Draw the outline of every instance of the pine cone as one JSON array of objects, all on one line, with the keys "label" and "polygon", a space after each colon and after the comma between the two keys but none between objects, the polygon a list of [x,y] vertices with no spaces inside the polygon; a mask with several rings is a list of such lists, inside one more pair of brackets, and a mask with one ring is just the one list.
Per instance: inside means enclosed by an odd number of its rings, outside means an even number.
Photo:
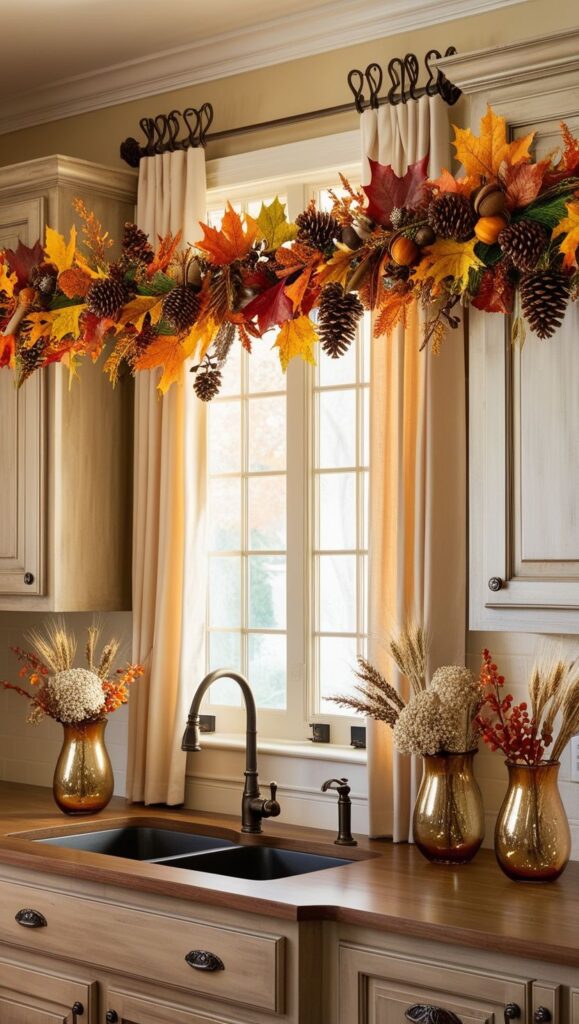
[{"label": "pine cone", "polygon": [[207,368],[196,375],[194,383],[194,389],[197,396],[201,401],[208,402],[212,400],[219,392],[222,381],[221,372],[215,368]]},{"label": "pine cone", "polygon": [[561,325],[570,295],[570,283],[569,276],[559,271],[551,269],[545,271],[522,274],[520,286],[522,312],[531,329],[539,338],[544,339],[550,338]]},{"label": "pine cone", "polygon": [[473,234],[477,217],[468,198],[457,193],[445,193],[431,202],[428,211],[428,222],[438,236],[461,241],[470,238]]},{"label": "pine cone", "polygon": [[200,304],[198,292],[195,288],[187,284],[175,286],[167,295],[163,302],[163,317],[171,322],[179,332],[183,332],[191,328],[195,322],[199,312]]},{"label": "pine cone", "polygon": [[122,244],[122,253],[126,260],[148,265],[152,262],[154,255],[153,248],[149,243],[147,235],[133,223],[125,222]]},{"label": "pine cone", "polygon": [[344,292],[343,286],[338,283],[332,283],[323,288],[319,306],[319,332],[322,348],[325,352],[333,358],[337,358],[345,353],[354,338],[357,324],[363,312],[363,305],[355,294],[351,292]]},{"label": "pine cone", "polygon": [[96,279],[91,285],[86,296],[87,309],[95,315],[101,318],[105,317],[115,320],[123,306],[127,302],[129,294],[126,285],[115,274],[114,278]]},{"label": "pine cone", "polygon": [[57,273],[55,267],[49,264],[42,264],[36,267],[33,267],[30,273],[30,284],[44,296],[51,297],[56,289]]},{"label": "pine cone", "polygon": [[16,359],[16,367],[17,381],[19,385],[25,382],[42,363],[43,359],[43,348],[42,339],[39,339],[35,344],[29,347],[22,346],[18,348]]},{"label": "pine cone", "polygon": [[534,269],[548,242],[548,233],[540,224],[527,218],[523,218],[504,227],[498,237],[498,243],[502,251],[509,257],[516,268],[523,271],[530,271]]},{"label": "pine cone", "polygon": [[316,210],[312,204],[295,219],[299,230],[297,237],[298,241],[309,245],[322,252],[331,247],[334,238],[339,238],[341,229],[337,220],[329,213]]}]

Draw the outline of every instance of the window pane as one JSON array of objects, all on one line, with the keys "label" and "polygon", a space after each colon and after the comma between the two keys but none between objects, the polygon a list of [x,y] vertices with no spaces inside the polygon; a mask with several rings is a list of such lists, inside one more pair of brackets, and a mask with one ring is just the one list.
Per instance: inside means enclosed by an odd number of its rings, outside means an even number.
[{"label": "window pane", "polygon": [[333,473],[331,474],[320,474],[318,478],[319,494],[319,548],[325,550],[356,549],[356,477],[354,473]]},{"label": "window pane", "polygon": [[209,582],[210,604],[209,624],[214,627],[239,628],[241,624],[241,559],[237,557],[211,557],[209,567]]},{"label": "window pane", "polygon": [[242,387],[241,368],[242,349],[241,345],[236,339],[230,349],[225,365],[222,367],[222,383],[219,392],[220,396],[240,395]]},{"label": "window pane", "polygon": [[362,391],[362,397],[363,433],[362,438],[363,442],[362,461],[362,465],[369,466],[370,444],[370,431],[369,418],[370,396],[369,388],[365,387]]},{"label": "window pane", "polygon": [[356,463],[356,411],[355,390],[349,389],[344,391],[329,391],[319,393],[319,448],[320,468],[354,467]]},{"label": "window pane", "polygon": [[352,555],[321,555],[319,559],[319,585],[320,631],[325,632],[356,632],[356,557]]},{"label": "window pane", "polygon": [[[210,633],[209,642],[209,667],[211,671],[222,668],[230,668],[238,671],[242,671],[241,646],[241,639],[239,633],[217,633]],[[211,686],[209,692],[209,699],[212,704],[220,704],[230,706],[241,706],[241,692],[239,686],[230,679],[222,679]]]},{"label": "window pane", "polygon": [[208,461],[210,473],[215,474],[227,472],[240,472],[241,466],[241,451],[240,447],[241,425],[241,403],[237,401],[218,402],[211,404],[209,411],[209,438]]},{"label": "window pane", "polygon": [[252,340],[252,353],[249,359],[249,392],[286,391],[286,378],[281,368],[279,357],[279,349],[273,347],[277,332],[269,331],[259,339]]},{"label": "window pane", "polygon": [[369,512],[369,472],[365,471],[363,474],[363,495],[364,507],[362,527],[362,542],[363,548],[368,549],[368,534]]},{"label": "window pane", "polygon": [[284,629],[286,622],[286,556],[249,556],[249,577],[250,583],[249,606],[249,628]]},{"label": "window pane", "polygon": [[218,478],[210,481],[209,486],[209,524],[210,550],[232,550],[239,551],[241,547],[241,480],[237,478]]},{"label": "window pane", "polygon": [[352,715],[351,711],[341,709],[335,704],[327,700],[327,697],[351,693],[355,682],[354,673],[357,664],[356,659],[356,639],[350,638],[319,637],[319,672],[320,694],[320,710],[324,713],[337,714],[341,713]]},{"label": "window pane", "polygon": [[286,550],[286,476],[264,476],[262,477],[250,477],[248,481],[249,537],[249,549]]},{"label": "window pane", "polygon": [[341,356],[337,358],[333,358],[320,352],[319,361],[319,383],[322,387],[331,385],[354,384],[356,380],[356,348],[354,344],[351,344],[346,352]]},{"label": "window pane", "polygon": [[286,457],[286,401],[285,397],[249,399],[249,471],[268,471],[285,469]]},{"label": "window pane", "polygon": [[251,634],[249,638],[249,679],[259,707],[285,709],[286,705],[286,636]]},{"label": "window pane", "polygon": [[[359,328],[361,336],[362,351],[363,359],[363,368],[362,379],[365,383],[369,383],[370,379],[371,352],[372,338],[372,333],[371,314],[367,310],[363,315]],[[381,344],[377,340],[375,344]]]}]

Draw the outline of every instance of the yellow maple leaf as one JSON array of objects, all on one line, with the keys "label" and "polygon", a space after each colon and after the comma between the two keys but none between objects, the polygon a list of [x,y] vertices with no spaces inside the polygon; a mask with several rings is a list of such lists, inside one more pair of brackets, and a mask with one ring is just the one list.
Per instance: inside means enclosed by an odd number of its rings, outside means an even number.
[{"label": "yellow maple leaf", "polygon": [[143,327],[145,316],[149,314],[152,324],[157,324],[162,314],[162,309],[164,296],[156,296],[137,295],[129,302],[124,306],[118,319],[119,324],[132,324],[137,331],[141,331]]},{"label": "yellow maple leaf", "polygon": [[75,262],[78,268],[94,279],[103,279],[107,277],[107,271],[102,268],[93,269],[82,254],[76,253]]},{"label": "yellow maple leaf", "polygon": [[66,242],[64,237],[53,229],[47,226],[46,233],[45,249],[44,250],[47,261],[56,267],[59,273],[71,268],[74,262],[76,249],[76,228],[72,226],[68,242]]},{"label": "yellow maple leaf", "polygon": [[81,332],[79,320],[86,307],[86,303],[68,306],[53,312],[51,327],[51,337],[58,341],[68,336],[78,338]]},{"label": "yellow maple leaf", "polygon": [[563,266],[568,269],[579,266],[577,257],[579,249],[579,202],[570,201],[566,204],[568,213],[568,216],[562,219],[553,230],[552,235],[553,240],[554,239],[565,233],[564,239],[560,242],[559,247],[560,252],[564,255]]},{"label": "yellow maple leaf", "polygon": [[346,249],[344,250],[337,250],[329,261],[321,266],[317,271],[316,276],[316,282],[321,286],[333,282],[340,283],[345,287],[347,280],[350,275],[352,261],[354,254],[353,250]]},{"label": "yellow maple leaf", "polygon": [[275,250],[286,242],[294,240],[298,232],[297,225],[289,222],[286,216],[285,207],[276,196],[272,203],[267,206],[263,203],[259,214],[256,220],[261,238],[266,242],[266,251]]},{"label": "yellow maple leaf", "polygon": [[209,260],[215,265],[220,266],[227,265],[246,256],[260,231],[256,221],[249,217],[245,217],[245,226],[241,217],[228,202],[226,211],[223,217],[220,229],[216,229],[205,224],[200,225],[204,234],[203,240],[196,243],[195,247],[205,252]]},{"label": "yellow maple leaf", "polygon": [[282,369],[285,372],[290,361],[296,357],[301,357],[305,362],[315,365],[315,359],[313,353],[313,345],[319,340],[314,325],[308,316],[301,316],[296,319],[286,321],[282,324],[274,346],[278,348],[280,361]]},{"label": "yellow maple leaf", "polygon": [[17,274],[11,274],[7,265],[3,261],[0,265],[0,292],[4,292],[9,299],[14,295],[14,289],[17,282]]},{"label": "yellow maple leaf", "polygon": [[52,334],[52,319],[55,314],[44,311],[38,312],[28,313],[25,319],[26,332],[24,344],[24,348],[30,348],[40,339],[44,337],[50,337]]},{"label": "yellow maple leaf", "polygon": [[174,382],[179,381],[183,364],[188,355],[178,336],[172,335],[159,335],[147,348],[140,357],[135,361],[136,370],[164,368],[157,386],[161,394],[165,394]]},{"label": "yellow maple leaf", "polygon": [[426,250],[421,260],[414,270],[413,276],[415,281],[433,280],[433,293],[438,295],[445,279],[452,278],[462,292],[468,286],[469,270],[482,269],[484,265],[474,251],[476,239],[464,242],[460,242],[448,239],[437,241]]},{"label": "yellow maple leaf", "polygon": [[508,143],[505,119],[495,113],[490,105],[480,123],[480,137],[475,136],[469,129],[461,129],[454,125],[456,157],[463,165],[468,175],[480,175],[493,178],[497,176],[501,163],[511,165],[530,160],[529,148],[533,141],[535,132]]}]

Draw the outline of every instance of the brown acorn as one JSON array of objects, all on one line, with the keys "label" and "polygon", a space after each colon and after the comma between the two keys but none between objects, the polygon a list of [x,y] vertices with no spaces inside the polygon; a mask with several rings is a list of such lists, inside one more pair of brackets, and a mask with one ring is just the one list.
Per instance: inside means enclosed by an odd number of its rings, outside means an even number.
[{"label": "brown acorn", "polygon": [[436,237],[432,228],[427,224],[422,224],[416,231],[414,238],[414,240],[418,246],[423,247],[431,245],[435,242]]},{"label": "brown acorn", "polygon": [[362,244],[362,239],[351,224],[342,228],[340,239],[343,244],[353,251],[359,248]]},{"label": "brown acorn", "polygon": [[487,217],[504,215],[506,211],[506,198],[504,193],[500,187],[492,182],[481,187],[476,195],[474,202],[474,208],[479,217]]},{"label": "brown acorn", "polygon": [[400,266],[409,266],[416,262],[419,255],[419,248],[413,240],[402,234],[395,234],[392,238],[389,245],[389,253],[393,262]]}]

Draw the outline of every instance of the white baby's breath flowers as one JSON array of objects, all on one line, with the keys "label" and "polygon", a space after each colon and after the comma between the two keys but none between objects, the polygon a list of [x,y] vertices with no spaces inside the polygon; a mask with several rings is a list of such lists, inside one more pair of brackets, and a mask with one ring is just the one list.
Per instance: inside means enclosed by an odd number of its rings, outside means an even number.
[{"label": "white baby's breath flowers", "polygon": [[54,674],[47,680],[47,692],[53,717],[63,723],[79,723],[96,718],[103,710],[105,703],[105,697],[100,678],[95,672],[81,668],[71,668]]},{"label": "white baby's breath flowers", "polygon": [[431,682],[431,688],[437,692],[443,701],[447,702],[458,701],[464,706],[480,701],[481,695],[480,685],[470,670],[461,666],[452,665],[440,667],[434,672]]},{"label": "white baby's breath flowers", "polygon": [[457,741],[462,735],[462,712],[453,705],[444,703],[434,689],[430,688],[413,696],[405,708],[401,711],[393,731],[394,743],[399,752],[404,754],[425,755],[458,750]]}]

